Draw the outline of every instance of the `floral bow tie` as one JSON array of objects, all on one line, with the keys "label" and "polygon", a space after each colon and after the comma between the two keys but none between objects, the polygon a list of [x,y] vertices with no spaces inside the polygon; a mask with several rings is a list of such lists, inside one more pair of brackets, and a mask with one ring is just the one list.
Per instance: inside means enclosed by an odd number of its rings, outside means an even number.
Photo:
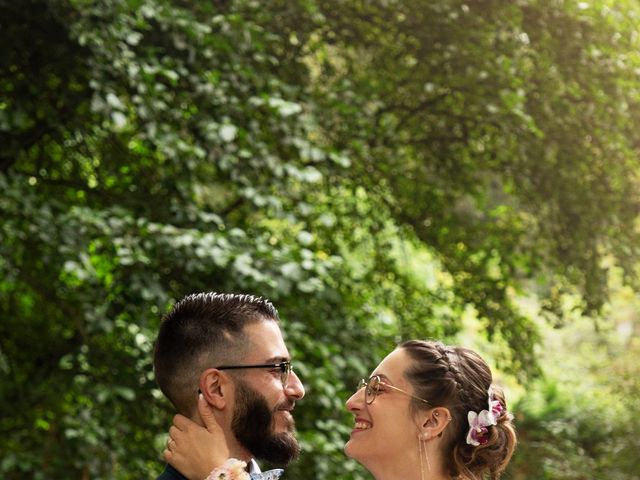
[{"label": "floral bow tie", "polygon": [[278,480],[285,471],[281,469],[275,469],[259,473],[251,473],[250,476],[252,480]]}]

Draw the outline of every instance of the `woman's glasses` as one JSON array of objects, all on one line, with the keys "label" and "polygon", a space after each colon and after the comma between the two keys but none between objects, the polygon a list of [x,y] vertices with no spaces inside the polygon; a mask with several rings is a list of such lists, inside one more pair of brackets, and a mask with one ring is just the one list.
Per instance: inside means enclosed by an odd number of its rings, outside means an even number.
[{"label": "woman's glasses", "polygon": [[401,389],[383,382],[379,376],[373,376],[367,381],[363,379],[359,381],[358,390],[365,388],[365,400],[366,404],[370,405],[374,402],[380,391],[381,385],[382,387],[397,391],[429,405],[431,404],[428,401],[411,394]]}]

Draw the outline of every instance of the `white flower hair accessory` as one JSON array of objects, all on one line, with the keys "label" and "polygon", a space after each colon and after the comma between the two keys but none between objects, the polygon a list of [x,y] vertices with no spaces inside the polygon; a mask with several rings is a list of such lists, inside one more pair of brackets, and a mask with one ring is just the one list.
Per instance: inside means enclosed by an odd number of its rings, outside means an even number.
[{"label": "white flower hair accessory", "polygon": [[489,441],[488,428],[490,426],[496,425],[498,418],[505,409],[499,400],[493,400],[493,392],[491,386],[488,391],[488,409],[482,411],[478,413],[471,411],[468,412],[469,431],[466,438],[467,444],[474,446],[484,445]]}]

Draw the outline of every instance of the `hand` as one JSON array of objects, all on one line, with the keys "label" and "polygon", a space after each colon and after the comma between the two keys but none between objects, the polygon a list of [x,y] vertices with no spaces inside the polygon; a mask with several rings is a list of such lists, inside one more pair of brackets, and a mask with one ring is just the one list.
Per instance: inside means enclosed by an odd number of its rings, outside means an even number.
[{"label": "hand", "polygon": [[223,431],[216,421],[214,414],[201,393],[198,399],[198,411],[205,426],[203,427],[179,414],[175,416],[169,431],[169,440],[163,454],[165,460],[190,480],[204,480],[213,469],[222,465],[229,457],[229,451],[225,439]]}]

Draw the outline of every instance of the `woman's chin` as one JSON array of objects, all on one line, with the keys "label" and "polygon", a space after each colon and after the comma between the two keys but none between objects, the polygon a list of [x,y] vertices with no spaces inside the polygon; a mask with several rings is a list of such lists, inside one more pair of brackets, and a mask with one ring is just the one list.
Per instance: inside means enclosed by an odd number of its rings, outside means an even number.
[{"label": "woman's chin", "polygon": [[353,455],[357,452],[354,452],[353,440],[348,440],[345,445],[344,448],[344,452],[347,457],[358,460],[356,459],[357,455],[355,456]]}]

